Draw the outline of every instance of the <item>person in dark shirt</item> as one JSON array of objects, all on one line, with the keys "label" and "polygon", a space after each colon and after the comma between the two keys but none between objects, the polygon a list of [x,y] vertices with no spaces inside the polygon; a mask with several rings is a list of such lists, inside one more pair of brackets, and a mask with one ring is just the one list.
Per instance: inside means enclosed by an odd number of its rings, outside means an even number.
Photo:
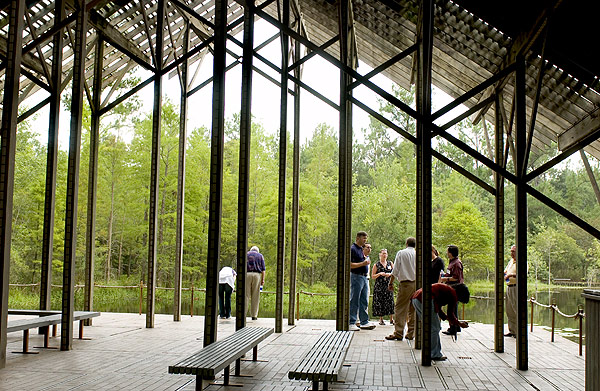
[{"label": "person in dark shirt", "polygon": [[[442,353],[439,333],[441,329],[440,318],[443,320],[447,319],[451,326],[467,328],[469,323],[458,320],[455,314],[458,301],[464,302],[468,302],[468,291],[464,285],[465,284],[457,285],[457,290],[445,284],[436,283],[431,286],[432,294],[432,308],[434,313],[431,318],[431,359],[435,361],[443,361],[447,359]],[[412,303],[419,318],[422,318],[422,287],[415,292],[411,298]],[[447,306],[447,315],[442,308],[443,306]]]},{"label": "person in dark shirt", "polygon": [[[365,231],[359,231],[356,236],[356,241],[352,244],[350,264],[351,271],[350,286],[350,299],[349,330],[354,331],[361,329],[366,329],[371,330],[376,326],[369,322],[368,309],[369,286],[367,277],[369,268],[370,261],[369,257],[365,259],[363,248],[367,242],[368,235]],[[357,314],[360,321],[360,327],[356,326]]]},{"label": "person in dark shirt", "polygon": [[431,284],[437,283],[441,281],[441,274],[445,267],[443,259],[439,255],[439,253],[436,248],[432,244],[432,256],[431,271],[430,278]]},{"label": "person in dark shirt", "polygon": [[[462,261],[458,258],[459,250],[458,246],[454,245],[449,245],[447,249],[447,254],[449,261],[448,272],[443,275],[440,282],[446,283],[451,286],[464,283],[463,266]],[[456,335],[456,333],[461,331],[460,327],[456,326],[451,326],[442,334],[451,335]],[[457,317],[457,308],[455,314]]]},{"label": "person in dark shirt", "polygon": [[247,254],[246,295],[246,307],[250,302],[252,320],[257,320],[259,310],[260,292],[261,288],[264,284],[265,280],[265,261],[257,246],[253,246]]}]

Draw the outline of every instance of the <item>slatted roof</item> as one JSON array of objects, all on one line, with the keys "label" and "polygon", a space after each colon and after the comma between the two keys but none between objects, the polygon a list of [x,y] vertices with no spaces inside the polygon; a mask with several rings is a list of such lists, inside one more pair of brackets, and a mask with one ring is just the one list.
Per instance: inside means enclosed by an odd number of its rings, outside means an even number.
[{"label": "slatted roof", "polygon": [[[435,86],[456,99],[507,66],[517,48],[524,48],[528,64],[526,76],[528,115],[534,110],[538,75],[543,56],[545,62],[530,159],[535,167],[546,160],[536,158],[549,152],[556,154],[571,142],[597,130],[597,110],[600,99],[600,63],[595,60],[594,48],[590,44],[594,35],[594,18],[600,7],[596,2],[576,2],[541,0],[516,1],[437,0],[435,6],[433,67],[433,82]],[[93,45],[100,31],[109,45],[104,54],[103,84],[107,88],[137,66],[152,70],[156,61],[153,56],[156,22],[156,0],[91,0],[86,68],[87,85],[91,87],[93,71]],[[358,60],[374,68],[414,44],[415,40],[419,1],[403,0],[352,0]],[[212,35],[210,24],[214,16],[214,0],[167,0],[167,20],[165,32],[163,64],[169,64],[182,55],[184,21],[192,20],[190,49]],[[300,18],[304,34],[317,45],[321,45],[338,35],[338,8],[335,0],[291,0],[294,24]],[[52,53],[52,40],[47,39],[23,57],[20,100],[48,87]],[[48,32],[54,25],[54,2],[50,0],[27,0],[28,9],[24,35],[24,46]],[[384,71],[385,76],[407,90],[411,84],[413,69],[412,56],[408,56]],[[66,44],[63,55],[63,87],[70,81],[73,58],[71,44],[74,34],[65,34]],[[514,85],[513,77],[508,77],[504,84],[503,101],[507,126],[509,122]],[[0,55],[5,55],[8,18],[5,4],[0,12]],[[229,0],[228,23],[238,20],[244,12],[239,2]],[[276,1],[258,0],[256,5],[267,4],[265,11],[276,18],[281,13]],[[471,108],[491,94],[491,87],[464,103]],[[600,159],[600,142],[595,141],[584,148],[593,156]],[[325,50],[338,57],[339,45],[335,43]],[[74,0],[66,0],[67,17],[73,13]],[[481,113],[492,122],[494,113],[492,108]],[[233,35],[240,31],[243,25],[239,23],[229,32]],[[206,54],[204,49],[190,60],[197,61]],[[105,102],[115,98],[108,93],[103,96]],[[0,79],[3,87],[4,73],[2,69]]]}]

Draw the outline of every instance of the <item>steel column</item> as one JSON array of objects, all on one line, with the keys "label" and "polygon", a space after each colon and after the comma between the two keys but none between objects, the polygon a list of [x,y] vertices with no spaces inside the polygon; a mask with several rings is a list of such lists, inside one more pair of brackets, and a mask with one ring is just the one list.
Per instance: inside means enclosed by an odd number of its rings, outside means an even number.
[{"label": "steel column", "polygon": [[[494,341],[495,351],[500,353],[504,351],[504,277],[503,273],[504,267],[504,179],[500,173],[494,173],[496,194],[495,192],[495,314]],[[500,101],[499,95],[496,93],[495,100],[495,160],[497,164],[501,164],[504,160],[503,152],[504,150],[504,130],[501,110],[503,110]]]},{"label": "steel column", "polygon": [[16,137],[18,107],[19,85],[22,51],[22,38],[24,22],[25,0],[12,0],[8,11],[9,25],[7,41],[6,64],[3,105],[0,134],[0,265],[2,289],[2,295],[0,303],[0,368],[5,368],[6,362],[7,328],[9,284],[10,257],[12,226],[12,218]]},{"label": "steel column", "polygon": [[[93,311],[94,281],[95,260],[96,218],[97,194],[97,185],[98,181],[97,177],[98,161],[99,137],[100,121],[101,117],[100,112],[102,88],[102,77],[104,46],[104,42],[103,38],[100,34],[96,43],[96,49],[94,67],[93,96],[91,115],[90,144],[90,150],[88,176],[88,197],[87,214],[86,235],[85,270],[84,305],[84,311]],[[92,318],[84,320],[85,325],[92,325]]]},{"label": "steel column", "polygon": [[[296,288],[298,249],[299,204],[299,166],[300,144],[300,84],[294,83],[294,133],[293,156],[293,175],[292,198],[292,204],[291,249],[289,274],[288,321],[288,325],[295,325]],[[301,57],[301,44],[296,40],[294,40],[294,63],[298,62]],[[294,70],[295,79],[301,80],[301,67],[296,67]],[[301,28],[301,23],[297,23],[299,32]],[[302,16],[297,15],[298,22]]]},{"label": "steel column", "polygon": [[[174,321],[181,321],[181,315],[182,277],[183,251],[184,219],[185,191],[186,153],[187,125],[188,101],[187,95],[189,87],[188,81],[189,62],[187,58],[181,63],[180,84],[181,88],[180,103],[179,134],[178,169],[177,198],[176,221],[176,246],[174,272]],[[190,33],[189,22],[186,22],[184,27],[183,48],[183,53],[187,53],[189,49],[190,37]]]},{"label": "steel column", "polygon": [[251,112],[252,83],[253,67],[254,25],[254,0],[247,0],[244,9],[244,25],[242,69],[241,109],[240,118],[240,141],[239,164],[238,209],[237,260],[236,311],[236,331],[246,326],[246,310],[247,306],[246,297],[246,257],[248,246],[249,183],[250,170],[252,121]]},{"label": "steel column", "polygon": [[158,0],[157,6],[156,25],[156,37],[155,41],[156,61],[155,65],[156,73],[156,77],[154,81],[154,96],[153,113],[151,159],[150,188],[149,201],[149,223],[148,246],[147,289],[146,328],[154,328],[155,305],[157,242],[158,204],[159,192],[159,179],[160,157],[162,100],[162,79],[161,75],[163,59],[164,43],[165,0]]},{"label": "steel column", "polygon": [[528,370],[528,351],[527,316],[528,309],[527,302],[527,227],[528,223],[527,198],[527,188],[523,170],[526,157],[526,87],[525,80],[526,64],[523,57],[519,56],[516,61],[517,65],[515,80],[516,123],[515,142],[517,160],[515,166],[517,181],[515,185],[515,208],[517,260],[517,338],[516,354],[517,370]]},{"label": "steel column", "polygon": [[[348,330],[349,324],[350,252],[350,248],[352,241],[351,228],[351,220],[352,170],[352,106],[348,98],[349,86],[352,82],[352,78],[341,68],[340,73],[340,101],[339,152],[338,206],[337,290],[336,330]],[[345,66],[349,67],[353,65],[350,54],[350,22],[351,4],[349,0],[340,0],[339,5],[340,55],[340,62]]]},{"label": "steel column", "polygon": [[[42,249],[39,308],[48,311],[51,307],[51,289],[53,250],[54,221],[55,208],[58,143],[60,100],[62,77],[63,43],[63,30],[61,29],[53,37],[52,67],[50,84],[51,88],[49,114],[48,137],[45,192],[44,215]],[[59,26],[65,16],[65,8],[63,0],[56,0],[55,5],[55,26]]]},{"label": "steel column", "polygon": [[80,0],[77,4],[77,15],[75,29],[74,55],[72,87],[71,113],[67,181],[65,228],[63,275],[62,302],[61,335],[61,343],[60,350],[72,350],[74,297],[74,284],[76,261],[77,215],[81,135],[82,127],[83,95],[85,80],[85,66],[87,23],[87,11],[85,5],[85,0]]},{"label": "steel column", "polygon": [[[275,333],[282,333],[283,313],[284,273],[285,251],[285,241],[286,187],[287,135],[288,70],[287,72],[289,61],[289,36],[281,29],[281,47],[282,57],[280,119],[279,146],[279,174],[278,205],[278,223],[277,246],[276,294],[275,313]],[[290,24],[290,13],[289,0],[282,0],[282,7],[283,25],[289,28]]]},{"label": "steel column", "polygon": [[432,67],[433,31],[433,17],[434,7],[433,0],[422,0],[419,17],[420,25],[417,31],[418,37],[417,62],[417,81],[416,86],[417,100],[416,104],[420,119],[417,120],[417,163],[418,167],[417,186],[417,234],[419,238],[417,242],[417,263],[421,270],[422,304],[421,339],[421,365],[426,366],[431,366],[431,340],[430,335],[432,314],[430,272],[432,237],[432,221],[431,217],[432,203],[431,185],[432,161],[431,140],[432,130],[430,126],[431,120],[431,89]]},{"label": "steel column", "polygon": [[209,215],[208,246],[205,306],[204,347],[217,340],[218,285],[222,208],[223,174],[225,88],[226,56],[227,1],[215,1],[214,36],[213,87],[210,177]]}]

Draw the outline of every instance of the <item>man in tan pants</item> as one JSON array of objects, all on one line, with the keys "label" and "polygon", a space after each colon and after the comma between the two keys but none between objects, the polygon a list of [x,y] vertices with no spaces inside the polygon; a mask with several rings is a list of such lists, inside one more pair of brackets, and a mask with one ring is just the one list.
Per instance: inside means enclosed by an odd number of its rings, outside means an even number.
[{"label": "man in tan pants", "polygon": [[[411,341],[414,337],[415,317],[415,312],[414,308],[411,304],[411,297],[414,293],[416,289],[416,254],[415,249],[417,240],[413,237],[409,237],[406,241],[406,248],[397,252],[392,273],[388,287],[392,292],[394,288],[393,284],[396,279],[399,281],[399,286],[395,305],[394,324],[395,330],[393,334],[385,337],[388,340],[401,340],[405,338]],[[404,328],[408,322],[408,328],[405,336],[404,334]]]},{"label": "man in tan pants", "polygon": [[265,277],[265,263],[263,255],[259,252],[259,248],[257,246],[253,246],[247,254],[246,294],[246,308],[248,307],[248,303],[250,303],[252,320],[257,320],[259,310],[260,292],[260,288],[264,285]]}]

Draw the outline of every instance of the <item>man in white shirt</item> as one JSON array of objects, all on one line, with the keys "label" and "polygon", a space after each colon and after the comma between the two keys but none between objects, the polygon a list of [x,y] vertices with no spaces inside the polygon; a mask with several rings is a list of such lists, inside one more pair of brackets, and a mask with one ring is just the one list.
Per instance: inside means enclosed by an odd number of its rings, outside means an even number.
[{"label": "man in white shirt", "polygon": [[231,296],[234,289],[236,273],[230,266],[224,266],[219,273],[219,317],[222,319],[229,319],[231,316]]},{"label": "man in white shirt", "polygon": [[[384,337],[389,340],[401,340],[405,338],[411,341],[414,337],[415,317],[415,312],[411,302],[411,297],[416,289],[416,253],[415,249],[416,245],[416,240],[413,236],[406,239],[406,248],[399,251],[396,255],[393,269],[388,288],[389,290],[394,291],[393,281],[398,279],[399,285],[395,306],[394,323],[395,330],[393,334]],[[408,322],[408,328],[405,336],[404,334],[404,328]]]}]

